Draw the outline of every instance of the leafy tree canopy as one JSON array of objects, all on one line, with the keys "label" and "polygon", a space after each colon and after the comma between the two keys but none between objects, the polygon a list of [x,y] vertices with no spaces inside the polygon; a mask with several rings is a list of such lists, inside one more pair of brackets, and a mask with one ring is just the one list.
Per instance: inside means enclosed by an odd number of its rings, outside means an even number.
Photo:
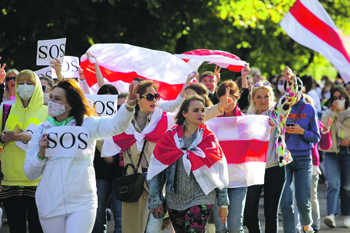
[{"label": "leafy tree canopy", "polygon": [[[153,49],[163,50],[172,53],[179,53],[200,48],[222,50],[235,54],[252,65],[260,68],[263,74],[268,76],[279,74],[284,66],[288,65],[299,74],[311,74],[318,78],[325,73],[335,78],[336,70],[323,56],[294,42],[278,25],[285,14],[293,4],[294,0],[180,0],[173,1],[165,0],[49,0],[45,1],[37,0],[24,1],[2,0],[0,4],[1,8],[0,20],[2,28],[0,35],[0,55],[7,64],[7,68],[28,69],[36,70],[42,68],[36,66],[36,49],[38,40],[67,37],[66,55],[81,56],[93,43],[126,43]],[[350,4],[348,0],[319,0],[339,29],[347,35],[350,31]],[[225,69],[222,73],[223,80],[240,76]],[[214,69],[209,65],[201,69]]]}]

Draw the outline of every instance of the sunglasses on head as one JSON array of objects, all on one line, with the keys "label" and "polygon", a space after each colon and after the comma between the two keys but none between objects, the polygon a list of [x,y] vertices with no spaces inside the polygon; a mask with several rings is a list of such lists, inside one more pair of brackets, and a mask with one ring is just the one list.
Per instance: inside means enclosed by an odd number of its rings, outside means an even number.
[{"label": "sunglasses on head", "polygon": [[42,91],[44,92],[50,89],[51,89],[51,87],[46,85],[42,85]]},{"label": "sunglasses on head", "polygon": [[259,82],[257,83],[256,84],[255,82],[254,87],[266,86],[270,86],[270,83],[268,82],[262,82],[264,83]]},{"label": "sunglasses on head", "polygon": [[148,94],[144,96],[141,96],[140,99],[145,98],[147,99],[145,100],[152,101],[155,99],[155,100],[159,100],[160,98],[160,94],[158,93],[154,93],[156,94]]},{"label": "sunglasses on head", "polygon": [[333,96],[333,101],[339,100],[343,100],[344,98],[344,96],[342,95],[338,95],[340,96]]},{"label": "sunglasses on head", "polygon": [[8,82],[12,80],[15,81],[16,79],[16,77],[6,77],[6,82]]}]

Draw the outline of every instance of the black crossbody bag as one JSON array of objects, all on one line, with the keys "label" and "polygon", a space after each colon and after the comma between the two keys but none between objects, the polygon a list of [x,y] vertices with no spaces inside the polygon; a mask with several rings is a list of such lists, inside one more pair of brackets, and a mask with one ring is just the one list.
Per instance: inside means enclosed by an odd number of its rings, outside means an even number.
[{"label": "black crossbody bag", "polygon": [[[145,177],[142,173],[138,173],[137,171],[140,165],[142,157],[144,153],[144,149],[146,144],[146,140],[144,140],[144,142],[138,162],[136,169],[135,166],[131,163],[127,164],[125,167],[123,172],[124,176],[119,178],[115,179],[115,194],[118,200],[119,200],[123,202],[128,202],[130,203],[135,202],[139,199],[143,192],[144,188]],[[133,170],[134,173],[130,175],[126,175],[127,170],[129,166],[131,166]]]}]

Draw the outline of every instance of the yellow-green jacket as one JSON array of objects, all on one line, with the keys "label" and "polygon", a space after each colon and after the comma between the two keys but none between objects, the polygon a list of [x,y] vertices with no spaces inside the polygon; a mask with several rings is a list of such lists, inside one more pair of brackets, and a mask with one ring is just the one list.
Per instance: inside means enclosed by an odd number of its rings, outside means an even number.
[{"label": "yellow-green jacket", "polygon": [[[18,123],[21,129],[26,129],[31,122],[37,125],[45,121],[48,116],[48,107],[43,105],[43,94],[41,84],[39,79],[35,74],[36,78],[34,92],[27,107],[25,109],[17,92],[17,83],[16,86],[16,102],[13,104],[4,128],[8,130],[12,131]],[[4,174],[4,180],[2,181],[2,185],[13,186],[37,186],[40,178],[34,181],[30,180],[25,176],[24,169],[24,165],[26,154],[27,153],[15,145],[16,141],[2,144],[3,150],[0,156],[2,163],[2,170]],[[0,126],[1,132],[3,131],[2,126],[3,118],[3,107],[0,110]]]}]

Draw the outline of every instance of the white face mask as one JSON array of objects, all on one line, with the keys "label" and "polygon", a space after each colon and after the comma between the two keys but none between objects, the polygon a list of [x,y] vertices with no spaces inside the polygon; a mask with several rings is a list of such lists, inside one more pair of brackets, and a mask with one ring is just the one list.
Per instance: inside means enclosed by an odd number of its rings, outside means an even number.
[{"label": "white face mask", "polygon": [[345,99],[341,100],[338,100],[338,110],[342,110],[345,106]]},{"label": "white face mask", "polygon": [[328,92],[324,94],[325,99],[329,99],[331,97],[331,93],[329,92]]},{"label": "white face mask", "polygon": [[50,101],[48,101],[48,108],[49,116],[54,117],[59,116],[66,112],[67,111],[69,111],[65,109],[65,104],[60,104]]},{"label": "white face mask", "polygon": [[47,104],[50,98],[49,95],[49,93],[43,93],[43,100],[44,104]]},{"label": "white face mask", "polygon": [[32,96],[33,95],[35,86],[34,85],[20,84],[19,86],[18,84],[17,91],[21,99],[27,101],[25,100],[29,100]]},{"label": "white face mask", "polygon": [[280,93],[281,92],[283,95],[285,91],[284,86],[285,85],[278,85],[277,87]]}]

